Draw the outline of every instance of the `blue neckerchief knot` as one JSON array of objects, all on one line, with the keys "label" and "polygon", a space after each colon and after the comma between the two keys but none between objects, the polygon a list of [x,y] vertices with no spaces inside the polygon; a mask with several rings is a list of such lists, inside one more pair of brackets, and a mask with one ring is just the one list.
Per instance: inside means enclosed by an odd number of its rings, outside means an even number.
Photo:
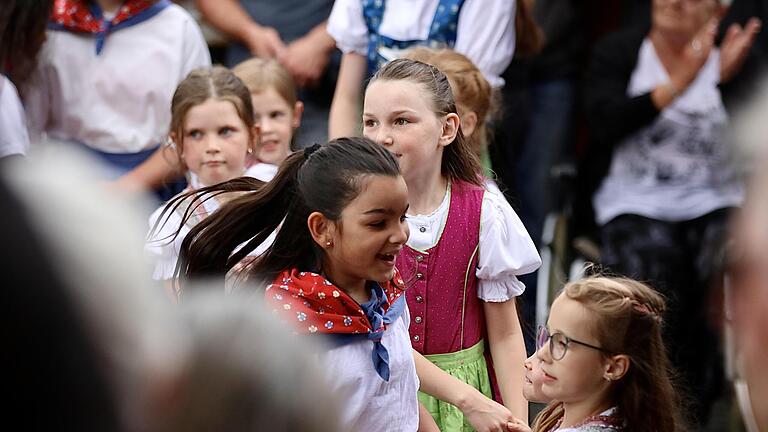
[{"label": "blue neckerchief knot", "polygon": [[337,344],[342,345],[359,339],[360,336],[364,336],[374,344],[371,358],[373,366],[377,373],[383,380],[388,381],[390,377],[389,358],[389,354],[387,349],[381,342],[387,326],[393,323],[402,315],[406,305],[405,295],[401,295],[385,312],[383,306],[389,304],[386,294],[381,286],[377,283],[371,283],[371,299],[367,302],[360,305],[371,325],[371,331],[364,335],[339,335],[336,339]]}]

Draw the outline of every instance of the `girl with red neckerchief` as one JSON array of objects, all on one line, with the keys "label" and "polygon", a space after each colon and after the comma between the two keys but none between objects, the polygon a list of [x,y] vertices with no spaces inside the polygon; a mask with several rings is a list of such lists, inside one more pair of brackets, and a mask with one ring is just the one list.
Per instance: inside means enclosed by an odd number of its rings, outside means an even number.
[{"label": "girl with red neckerchief", "polygon": [[[346,406],[339,416],[346,430],[387,431],[416,431],[420,421],[431,422],[430,415],[421,416],[417,395],[419,389],[460,407],[476,429],[482,431],[505,431],[512,414],[505,408],[482,395],[479,391],[443,372],[412,349],[408,335],[409,315],[401,279],[394,264],[410,233],[404,217],[408,208],[407,189],[394,156],[382,147],[364,138],[342,138],[321,146],[317,144],[287,158],[272,181],[229,202],[190,231],[182,245],[181,272],[191,277],[223,274],[261,243],[280,225],[275,241],[248,269],[252,279],[265,281],[268,310],[295,330],[297,334],[328,339],[332,347],[320,357],[330,385],[329,393],[341,396]],[[211,193],[237,188],[237,182],[201,189]]]}]

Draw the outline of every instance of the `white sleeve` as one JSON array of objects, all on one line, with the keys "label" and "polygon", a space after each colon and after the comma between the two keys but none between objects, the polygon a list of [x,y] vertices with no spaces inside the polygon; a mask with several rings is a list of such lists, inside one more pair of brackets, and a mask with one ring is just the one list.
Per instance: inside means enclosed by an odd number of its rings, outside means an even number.
[{"label": "white sleeve", "polygon": [[173,278],[177,262],[179,257],[181,245],[185,236],[189,233],[189,229],[184,225],[174,239],[176,231],[182,223],[181,219],[176,212],[167,212],[160,220],[161,214],[165,207],[164,205],[153,212],[149,219],[150,234],[157,223],[158,225],[151,237],[147,241],[145,245],[145,251],[149,256],[154,266],[153,279],[158,280],[169,280]]},{"label": "white sleeve", "polygon": [[336,0],[334,4],[328,20],[327,29],[328,33],[335,39],[337,46],[343,53],[353,52],[367,57],[368,45],[368,29],[363,15],[362,4],[361,0]]},{"label": "white sleeve", "polygon": [[211,67],[211,61],[209,49],[199,26],[195,20],[185,10],[184,12],[187,18],[184,25],[183,64],[179,81],[183,80],[191,70],[202,67]]},{"label": "white sleeve", "polygon": [[542,263],[534,244],[518,216],[504,198],[500,195],[490,191],[486,191],[482,202],[478,265],[476,273],[479,280],[478,289],[478,297],[485,301],[492,302],[503,302],[520,295],[525,289],[524,284],[515,277],[535,271]]},{"label": "white sleeve", "polygon": [[459,14],[455,50],[467,56],[481,70],[492,86],[500,87],[504,82],[501,76],[512,60],[515,49],[515,18],[516,0],[466,0]]},{"label": "white sleeve", "polygon": [[29,147],[29,138],[24,110],[15,87],[11,81],[4,76],[0,75],[0,158],[16,154],[26,155]]}]

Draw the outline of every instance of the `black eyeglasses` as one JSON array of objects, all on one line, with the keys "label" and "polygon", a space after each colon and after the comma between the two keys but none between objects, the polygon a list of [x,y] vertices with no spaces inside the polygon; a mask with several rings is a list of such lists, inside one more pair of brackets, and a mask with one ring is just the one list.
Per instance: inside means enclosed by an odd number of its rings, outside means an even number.
[{"label": "black eyeglasses", "polygon": [[559,332],[550,335],[548,329],[543,326],[539,326],[537,338],[537,349],[541,349],[549,341],[549,350],[553,360],[559,361],[564,357],[568,349],[569,343],[574,343],[609,354],[613,354],[613,353],[600,347],[570,338]]}]

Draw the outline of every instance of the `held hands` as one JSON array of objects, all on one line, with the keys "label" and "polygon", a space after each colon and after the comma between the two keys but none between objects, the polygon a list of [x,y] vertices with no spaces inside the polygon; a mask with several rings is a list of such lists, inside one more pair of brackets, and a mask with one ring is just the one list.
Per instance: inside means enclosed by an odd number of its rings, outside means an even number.
[{"label": "held hands", "polygon": [[329,61],[329,57],[331,52],[335,46],[335,42],[325,30],[325,25],[320,25],[307,34],[289,44],[286,51],[282,55],[278,57],[279,61],[283,64],[293,77],[298,87],[311,87],[316,85],[319,81]]},{"label": "held hands", "polygon": [[531,432],[532,430],[525,422],[519,419],[515,418],[507,424],[507,430],[510,432]]},{"label": "held hands", "polygon": [[320,79],[329,61],[330,54],[335,46],[335,42],[325,30],[325,24],[320,25],[305,35],[286,46],[279,34],[274,28],[264,26],[254,23],[248,32],[248,36],[244,41],[254,56],[265,58],[276,58],[292,75],[298,87],[308,87],[316,85]]},{"label": "held hands", "polygon": [[274,28],[262,26],[255,23],[249,29],[247,37],[244,41],[246,45],[254,56],[266,58],[273,58],[285,55],[286,47],[279,34]]},{"label": "held hands", "polygon": [[752,17],[743,28],[739,24],[735,23],[730,26],[727,31],[720,48],[720,68],[721,82],[727,82],[735,76],[741,68],[754,42],[755,38],[761,27],[761,21],[757,18]]}]

